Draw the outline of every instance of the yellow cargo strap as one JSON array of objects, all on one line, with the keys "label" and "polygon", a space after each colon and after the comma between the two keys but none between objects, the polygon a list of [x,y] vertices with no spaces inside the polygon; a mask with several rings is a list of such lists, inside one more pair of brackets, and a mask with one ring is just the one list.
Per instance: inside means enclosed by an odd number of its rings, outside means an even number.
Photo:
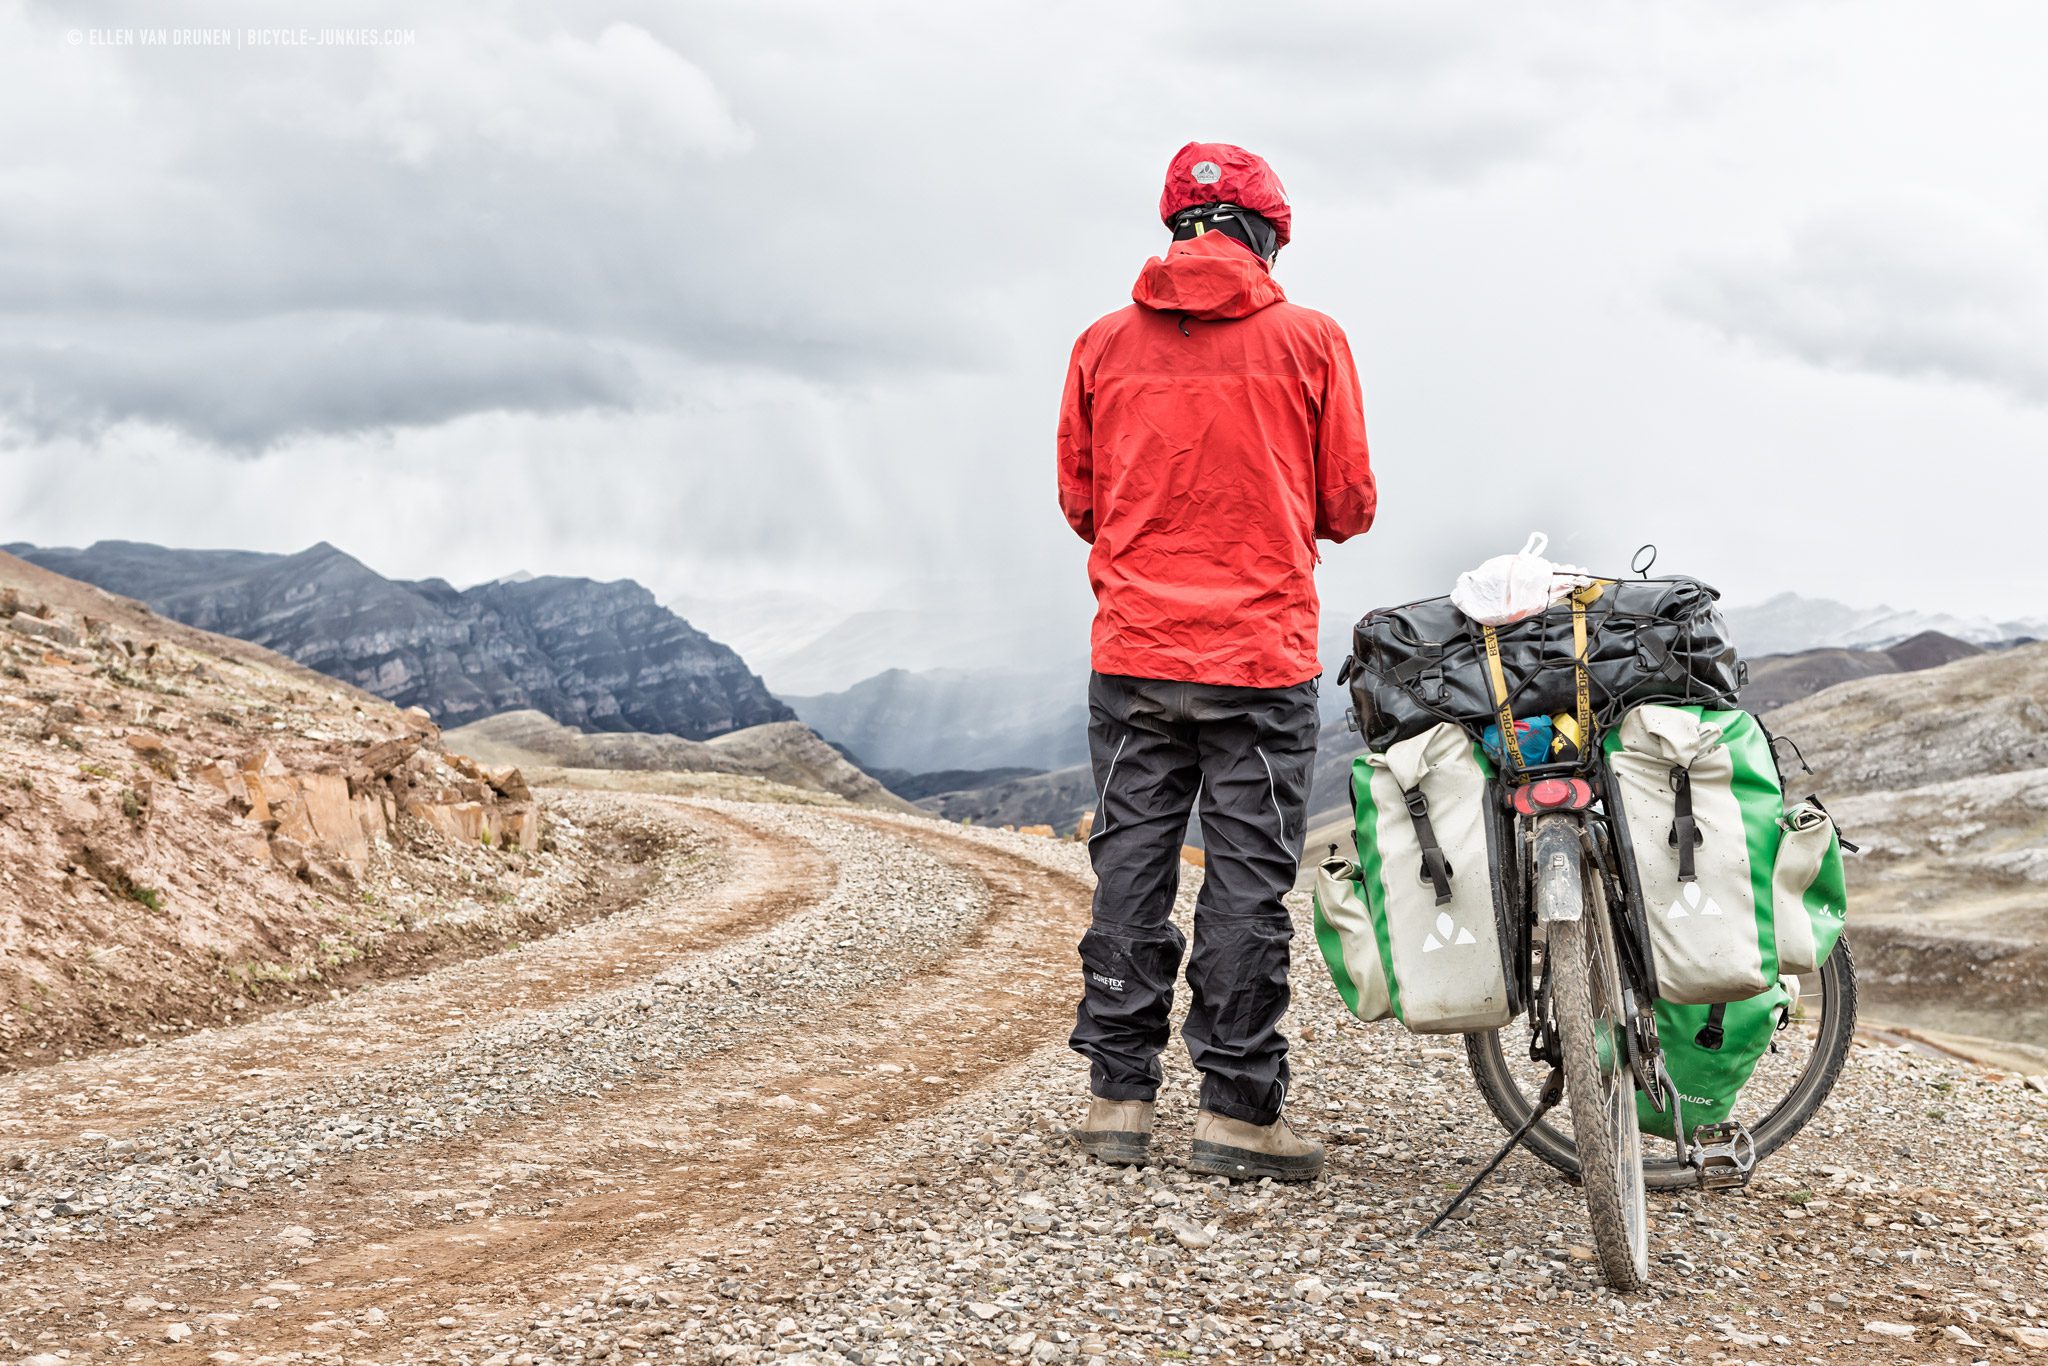
[{"label": "yellow cargo strap", "polygon": [[1573,592],[1570,596],[1574,643],[1575,719],[1579,729],[1579,743],[1582,754],[1592,735],[1592,714],[1588,668],[1589,654],[1586,608],[1604,593],[1604,583],[1597,581]]},{"label": "yellow cargo strap", "polygon": [[1481,628],[1490,686],[1496,706],[1504,767],[1519,775],[1525,768],[1515,728],[1515,723],[1502,663],[1498,636],[1494,626],[1483,624]]},{"label": "yellow cargo strap", "polygon": [[[1607,581],[1596,581],[1570,594],[1574,646],[1575,708],[1582,752],[1593,732],[1588,669],[1589,656],[1586,611],[1589,605],[1603,595]],[[1526,769],[1515,730],[1515,723],[1502,661],[1497,631],[1490,625],[1482,625],[1481,630],[1490,687],[1496,709],[1504,765],[1518,775]]]}]

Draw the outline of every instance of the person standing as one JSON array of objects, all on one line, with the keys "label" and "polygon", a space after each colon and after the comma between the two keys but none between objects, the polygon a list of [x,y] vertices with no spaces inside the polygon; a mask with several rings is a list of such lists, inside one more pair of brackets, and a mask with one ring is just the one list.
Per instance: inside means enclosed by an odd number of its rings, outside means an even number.
[{"label": "person standing", "polygon": [[1317,538],[1339,542],[1368,530],[1377,511],[1355,364],[1345,334],[1328,316],[1289,302],[1271,272],[1292,231],[1284,186],[1263,159],[1233,145],[1190,143],[1172,157],[1159,209],[1173,242],[1142,268],[1128,306],[1090,325],[1072,349],[1057,436],[1059,504],[1074,531],[1092,546],[1087,563],[1098,606],[1092,627],[1088,741],[1099,798],[1088,845],[1098,880],[1091,925],[1078,947],[1085,982],[1070,1045],[1090,1062],[1091,1105],[1074,1138],[1094,1158],[1124,1166],[1147,1161],[1174,985],[1187,945],[1172,921],[1185,825],[1198,800],[1207,858],[1186,974],[1192,994],[1183,1037],[1202,1081],[1191,1168],[1241,1179],[1311,1180],[1320,1174],[1324,1150],[1281,1117],[1289,1075],[1280,1019],[1288,1006],[1291,921],[1282,899],[1296,881],[1318,725]]}]

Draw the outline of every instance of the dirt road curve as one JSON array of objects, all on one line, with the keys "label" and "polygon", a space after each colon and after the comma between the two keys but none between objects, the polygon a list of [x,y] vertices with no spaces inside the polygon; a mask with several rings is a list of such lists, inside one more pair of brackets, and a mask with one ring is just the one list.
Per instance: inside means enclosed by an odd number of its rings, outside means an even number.
[{"label": "dirt road curve", "polygon": [[1193,1104],[1182,1064],[1162,1101],[1162,1166],[1128,1174],[1089,1167],[1060,1138],[1083,1084],[1061,1043],[1071,1014],[1071,946],[1086,916],[1085,857],[1074,846],[852,811],[625,796],[579,796],[587,812],[672,822],[690,838],[640,902],[546,941],[246,1025],[0,1077],[0,1361],[374,1361],[787,1360],[856,1363],[1085,1360],[1658,1359],[1866,1360],[1889,1353],[1975,1361],[2047,1349],[2048,1179],[2037,1093],[1951,1061],[1865,1048],[1844,1093],[1869,1115],[1821,1121],[1748,1196],[1658,1204],[1658,1292],[1625,1301],[1592,1284],[1571,1188],[1518,1156],[1464,1224],[1421,1249],[1406,1238],[1495,1137],[1446,1048],[1338,1019],[1312,961],[1298,959],[1296,1114],[1334,1143],[1331,1177],[1310,1192],[1197,1181],[1169,1164]]}]

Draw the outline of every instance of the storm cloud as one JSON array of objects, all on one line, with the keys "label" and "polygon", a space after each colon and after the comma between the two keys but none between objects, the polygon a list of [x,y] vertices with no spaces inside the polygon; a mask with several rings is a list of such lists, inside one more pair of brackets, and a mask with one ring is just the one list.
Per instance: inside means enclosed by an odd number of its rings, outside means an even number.
[{"label": "storm cloud", "polygon": [[[416,36],[412,43],[355,50],[114,48],[68,44],[56,18],[16,11],[1,34],[12,56],[11,145],[26,156],[0,220],[0,319],[21,374],[0,396],[33,434],[95,430],[123,418],[165,422],[234,449],[262,449],[292,435],[433,423],[471,412],[616,404],[633,386],[621,348],[648,348],[688,363],[763,368],[827,382],[1003,364],[1002,298],[1018,271],[1046,276],[1083,255],[1072,225],[1131,187],[1110,182],[1118,131],[1060,111],[1074,92],[1113,90],[1135,45],[1173,72],[1161,86],[1229,92],[1248,106],[1313,44],[1234,40],[1235,12],[1197,6],[1184,32],[1096,15],[1100,41],[1065,50],[1071,31],[928,8],[785,4],[606,22],[569,32],[558,14],[486,19],[452,6],[386,8],[380,20]],[[1347,26],[1370,82],[1295,93],[1280,119],[1315,129],[1311,144],[1381,187],[1468,175],[1527,152],[1543,132],[1543,111],[1517,96],[1466,88],[1456,75],[1457,24],[1414,17]],[[196,5],[178,22],[244,28],[272,17],[244,6]],[[247,358],[254,380],[230,398],[195,372]],[[159,6],[99,15],[95,35],[167,22]],[[1002,258],[1022,238],[1039,260]],[[987,281],[988,254],[1010,279]]]},{"label": "storm cloud", "polygon": [[2048,402],[2048,223],[2011,222],[1977,203],[1924,193],[1893,196],[1834,208],[1795,226],[1782,250],[1738,260],[1699,264],[1673,283],[1673,306],[1728,335],[1818,366],[1910,379],[1935,378],[1975,383],[2033,404]]},{"label": "storm cloud", "polygon": [[[389,573],[471,580],[523,569],[639,578],[665,595],[1059,616],[1077,631],[1087,603],[1082,553],[1051,504],[1050,432],[1068,346],[1160,247],[1158,175],[1186,139],[1231,139],[1271,157],[1294,197],[1297,234],[1277,270],[1290,295],[1339,319],[1359,355],[1385,514],[1370,538],[1326,552],[1323,590],[1333,618],[1444,587],[1454,570],[1544,528],[1567,559],[1616,566],[1643,540],[1744,600],[1789,587],[1920,607],[2037,613],[2048,571],[2022,559],[2025,500],[1970,499],[2031,462],[2047,436],[2039,218],[2048,182],[2028,139],[2048,113],[2033,64],[2048,18],[1985,4],[1925,12],[1827,4],[1515,7],[1469,2],[980,6],[776,0],[734,5],[364,3],[345,18],[394,42],[169,48],[131,41],[144,26],[260,28],[286,22],[254,0],[59,6],[0,1],[0,538],[71,544],[104,536],[286,550],[329,539]],[[1737,516],[1700,503],[1706,476],[1761,495]],[[1904,498],[1937,446],[1951,481]],[[1869,550],[1913,542],[1913,565]]]},{"label": "storm cloud", "polygon": [[236,452],[257,452],[280,440],[312,433],[349,434],[403,425],[431,425],[482,410],[543,414],[590,408],[627,409],[639,388],[636,371],[622,353],[569,335],[441,318],[286,311],[190,329],[155,317],[114,327],[101,323],[78,327],[64,344],[0,343],[0,399],[31,438],[97,433],[120,420],[157,424]]}]

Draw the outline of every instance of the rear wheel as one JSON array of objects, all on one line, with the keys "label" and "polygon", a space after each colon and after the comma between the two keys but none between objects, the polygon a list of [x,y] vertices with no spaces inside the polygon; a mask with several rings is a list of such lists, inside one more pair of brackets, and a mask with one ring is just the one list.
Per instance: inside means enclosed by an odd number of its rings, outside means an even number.
[{"label": "rear wheel", "polygon": [[[1760,1162],[1791,1140],[1823,1105],[1844,1066],[1853,1038],[1858,1008],[1853,957],[1846,935],[1840,940],[1818,973],[1786,980],[1793,997],[1785,1022],[1742,1091],[1732,1117],[1748,1127]],[[1468,1033],[1466,1043],[1469,1065],[1484,1099],[1502,1125],[1512,1131],[1528,1120],[1547,1068],[1527,1058],[1526,1038],[1513,1029]],[[1580,1163],[1570,1118],[1554,1110],[1527,1133],[1524,1145],[1554,1167],[1576,1177]],[[1696,1184],[1696,1171],[1674,1156],[1660,1156],[1644,1162],[1645,1184],[1656,1189],[1690,1188]]]},{"label": "rear wheel", "polygon": [[1538,842],[1539,904],[1554,908],[1572,898],[1578,902],[1579,916],[1547,921],[1548,969],[1565,1075],[1565,1093],[1580,1161],[1580,1176],[1592,1226],[1595,1251],[1608,1285],[1624,1291],[1641,1287],[1647,1279],[1647,1221],[1640,1134],[1636,1125],[1633,1076],[1627,1059],[1627,1020],[1614,941],[1603,901],[1596,895],[1588,898],[1574,831],[1569,846],[1562,839]]}]

